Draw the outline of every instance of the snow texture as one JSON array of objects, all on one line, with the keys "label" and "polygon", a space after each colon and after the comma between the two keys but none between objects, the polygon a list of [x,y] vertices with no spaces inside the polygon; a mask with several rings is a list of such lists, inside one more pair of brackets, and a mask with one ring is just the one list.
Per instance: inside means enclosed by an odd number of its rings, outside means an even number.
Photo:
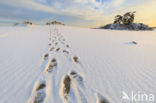
[{"label": "snow texture", "polygon": [[143,93],[156,95],[156,31],[121,31],[101,30],[84,28],[72,27],[57,25],[51,25],[49,26],[32,26],[24,27],[20,26],[16,27],[0,27],[0,103],[108,103],[122,103],[122,91],[128,93],[141,91],[139,92]]}]

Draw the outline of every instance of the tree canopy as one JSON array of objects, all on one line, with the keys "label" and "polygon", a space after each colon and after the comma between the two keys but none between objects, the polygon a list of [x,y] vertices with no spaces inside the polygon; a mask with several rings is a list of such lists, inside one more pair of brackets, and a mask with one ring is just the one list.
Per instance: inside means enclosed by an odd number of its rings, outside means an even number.
[{"label": "tree canopy", "polygon": [[115,23],[121,24],[128,25],[134,22],[135,17],[135,13],[137,12],[133,11],[135,12],[128,12],[123,15],[124,16],[118,15],[116,15],[114,20],[114,24]]}]

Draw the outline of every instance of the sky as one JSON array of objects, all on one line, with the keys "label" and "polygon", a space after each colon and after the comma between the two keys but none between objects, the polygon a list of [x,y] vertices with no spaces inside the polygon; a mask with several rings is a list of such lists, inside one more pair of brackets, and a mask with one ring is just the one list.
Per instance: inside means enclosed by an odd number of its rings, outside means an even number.
[{"label": "sky", "polygon": [[127,12],[136,11],[136,15],[135,22],[139,23],[140,22],[144,23],[150,26],[156,26],[156,0],[0,0],[0,25],[11,25],[16,22],[24,22],[22,21],[27,20],[31,21],[36,24],[44,24],[49,21],[57,20],[62,22],[68,25],[74,26],[87,27],[95,27],[102,26],[106,24],[112,23],[114,19],[114,16],[118,14],[122,15]]}]

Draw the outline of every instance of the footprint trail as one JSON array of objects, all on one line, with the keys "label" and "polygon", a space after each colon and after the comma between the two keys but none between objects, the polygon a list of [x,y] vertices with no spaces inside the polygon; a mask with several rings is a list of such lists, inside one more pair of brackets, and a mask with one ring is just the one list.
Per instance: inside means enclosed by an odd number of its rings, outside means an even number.
[{"label": "footprint trail", "polygon": [[[77,55],[73,55],[71,46],[67,41],[63,34],[61,32],[60,26],[56,25],[49,25],[50,32],[49,35],[49,41],[47,45],[48,47],[47,52],[43,53],[41,60],[42,61],[40,69],[43,71],[34,86],[32,92],[28,101],[28,103],[107,103],[109,102],[104,102],[98,98],[103,97],[103,96],[94,90],[91,89],[85,85],[85,83],[84,76],[79,75],[82,73],[77,72],[77,70],[84,71],[82,70],[86,68],[83,68],[82,63],[79,56]],[[89,100],[90,95],[91,97],[92,95],[93,100]],[[59,74],[64,73],[61,75]]]}]

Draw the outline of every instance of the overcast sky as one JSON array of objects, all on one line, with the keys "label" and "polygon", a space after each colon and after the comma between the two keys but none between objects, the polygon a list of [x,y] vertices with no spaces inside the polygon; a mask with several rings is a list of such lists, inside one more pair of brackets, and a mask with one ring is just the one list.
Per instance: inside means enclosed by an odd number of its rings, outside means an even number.
[{"label": "overcast sky", "polygon": [[3,25],[13,24],[15,22],[21,22],[25,20],[29,20],[37,24],[45,24],[45,22],[54,20],[58,20],[68,25],[80,26],[85,27],[94,27],[104,25],[108,23],[112,23],[115,15],[120,14],[124,14],[125,12],[132,11],[136,11],[136,17],[135,21],[138,22],[142,22],[151,26],[156,26],[156,0],[0,0],[0,24]]}]

